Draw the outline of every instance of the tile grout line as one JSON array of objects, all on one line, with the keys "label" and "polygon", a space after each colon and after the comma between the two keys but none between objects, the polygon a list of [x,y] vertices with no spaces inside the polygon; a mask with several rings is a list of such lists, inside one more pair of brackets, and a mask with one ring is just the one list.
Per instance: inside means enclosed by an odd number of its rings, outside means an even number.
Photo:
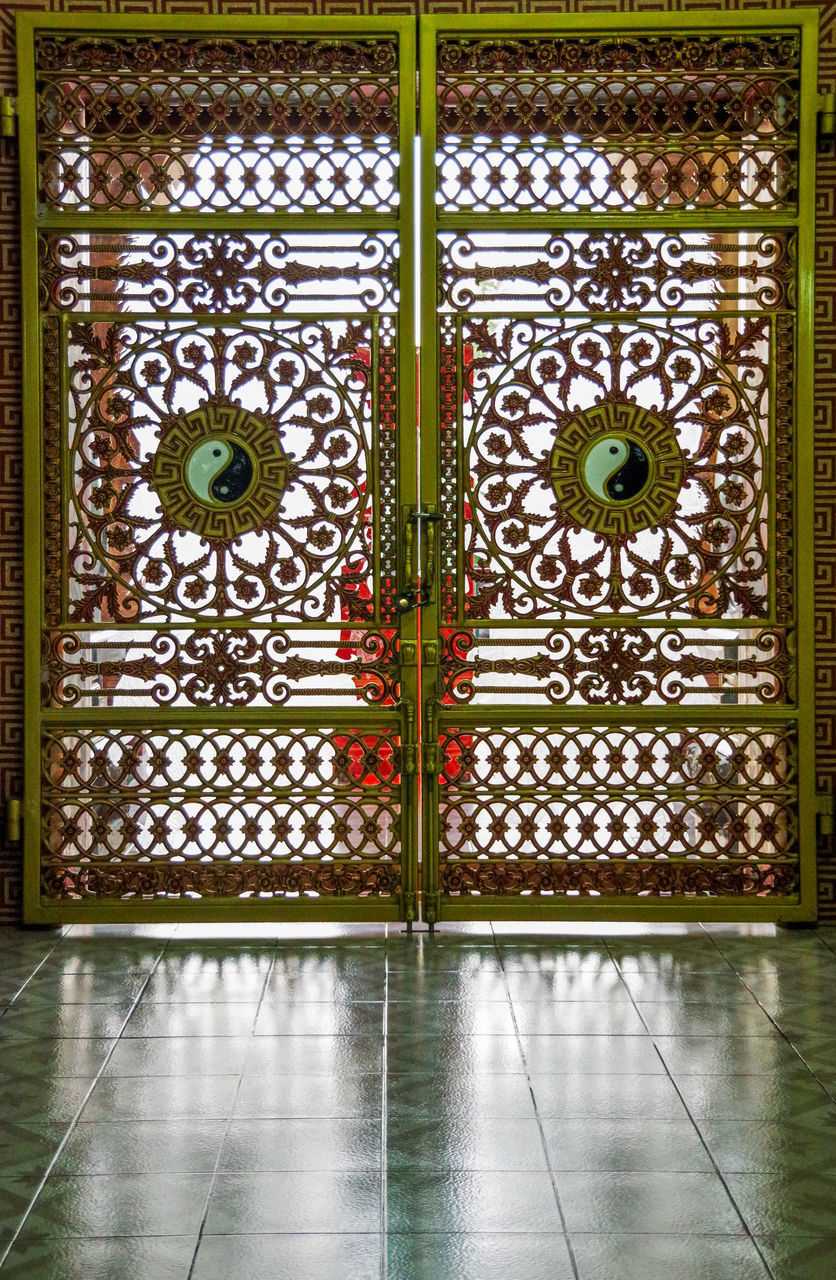
[{"label": "tile grout line", "polygon": [[[234,1118],[235,1109],[245,1073],[250,1051],[253,1046],[251,1042],[244,1057],[223,1135],[222,1135],[210,1180],[198,1230],[194,1249],[186,1280],[192,1280],[203,1238],[210,1204],[219,1169],[221,1158]],[[277,944],[276,942],[257,1006],[250,1034],[251,1041],[255,1039],[255,1029],[277,957]]]},{"label": "tile grout line", "polygon": [[[756,1238],[733,1195],[723,1172],[719,1167],[704,1137],[697,1121],[692,1114],[676,1081],[655,1042],[655,1038],[650,1032],[643,1015],[628,985],[625,983],[632,1004],[656,1053],[660,1060],[667,1076],[676,1092],[695,1131],[701,1144],[745,1231],[765,1269],[765,1275],[773,1280],[778,1280],[762,1252]],[[623,975],[620,965],[613,955],[605,939],[605,944],[623,982]],[[719,948],[716,948],[724,960],[731,964]],[[712,937],[712,944],[716,946]]]},{"label": "tile grout line", "polygon": [[581,1280],[575,1254],[558,1190],[555,1172],[552,1166],[541,1118],[539,1112],[528,1066],[524,1051],[513,1002],[502,955],[492,921],[491,931],[511,1013],[515,1036],[524,1067],[541,1143],[555,1201],[563,1232],[574,1280]]},{"label": "tile grout line", "polygon": [[[762,1003],[759,997],[740,972],[737,964],[728,959],[719,947],[716,948],[733,970],[736,976],[758,1006],[769,1020],[785,1042],[797,1056],[799,1062],[809,1074],[819,1087],[836,1103],[833,1088],[825,1085],[818,1077],[815,1072],[808,1064],[799,1050],[792,1042],[773,1016]],[[706,934],[713,939],[712,935]]]},{"label": "tile grout line", "polygon": [[381,1280],[387,1280],[388,1268],[388,1025],[389,983],[389,923],[385,927],[382,1042],[380,1147],[380,1270]]},{"label": "tile grout line", "polygon": [[44,1173],[20,1222],[0,1255],[0,1269],[3,1268],[56,1164],[78,1126],[79,1118],[103,1075],[105,1069],[117,1046],[121,1041],[124,1029],[136,1008],[165,953],[167,947],[163,947],[152,968],[147,975],[126,1016],[119,1031],[92,1081]]}]

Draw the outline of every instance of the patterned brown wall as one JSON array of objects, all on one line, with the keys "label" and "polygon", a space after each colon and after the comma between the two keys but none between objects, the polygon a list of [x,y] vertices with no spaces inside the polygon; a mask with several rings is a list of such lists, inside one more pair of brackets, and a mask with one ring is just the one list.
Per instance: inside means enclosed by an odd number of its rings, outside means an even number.
[{"label": "patterned brown wall", "polygon": [[[0,142],[0,798],[20,791],[22,662],[21,593],[22,544],[20,498],[22,452],[20,390],[20,317],[17,236],[17,155],[15,142],[3,138]],[[836,788],[836,330],[836,154],[832,147],[820,157],[818,200],[816,380],[816,549],[818,757],[819,786]],[[755,0],[717,6],[698,0],[527,0],[309,0],[52,0],[11,0],[0,8],[0,94],[15,93],[14,19],[16,11],[261,15],[322,15],[438,13],[600,13],[612,11],[687,11],[801,8],[804,0],[770,4]],[[19,919],[21,877],[18,851],[3,846],[0,832],[0,924]],[[818,4],[822,15],[820,86],[836,90],[836,0]],[[832,840],[819,851],[819,897],[821,917],[836,920],[836,854]]]}]

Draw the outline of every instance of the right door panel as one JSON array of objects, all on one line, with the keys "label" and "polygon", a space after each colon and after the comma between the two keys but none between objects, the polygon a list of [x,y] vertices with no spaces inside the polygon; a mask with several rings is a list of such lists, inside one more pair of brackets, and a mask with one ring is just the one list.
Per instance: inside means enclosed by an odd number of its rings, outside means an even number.
[{"label": "right door panel", "polygon": [[423,38],[424,213],[434,231],[436,263],[425,270],[425,346],[437,358],[424,383],[423,497],[443,515],[435,557],[436,598],[424,613],[425,700],[424,881],[427,917],[590,915],[801,918],[813,913],[814,815],[807,519],[794,505],[809,466],[808,348],[815,27],[799,16],[765,26],[712,14],[712,28],[641,19],[625,38],[623,16],[593,33],[566,20],[529,29],[486,20],[429,22]]}]

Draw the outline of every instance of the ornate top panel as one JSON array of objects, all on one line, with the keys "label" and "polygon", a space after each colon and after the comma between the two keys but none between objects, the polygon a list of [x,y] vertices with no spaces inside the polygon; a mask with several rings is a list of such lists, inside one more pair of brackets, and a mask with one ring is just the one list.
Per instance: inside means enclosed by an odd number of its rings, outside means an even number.
[{"label": "ornate top panel", "polygon": [[397,206],[398,80],[396,43],[390,40],[349,41],[344,44],[318,40],[269,41],[133,39],[48,39],[38,45],[37,113],[41,201],[48,207],[108,210],[150,208],[170,210],[391,212]]},{"label": "ornate top panel", "polygon": [[244,71],[331,74],[337,72],[395,73],[397,65],[396,45],[392,39],[353,40],[342,38],[338,41],[315,39],[194,39],[151,37],[122,37],[115,39],[50,36],[37,41],[37,61],[40,71],[67,74],[95,71],[125,71],[146,73],[156,71]]},{"label": "ornate top panel", "polygon": [[439,68],[445,73],[538,71],[544,73],[574,71],[699,71],[734,68],[754,70],[796,68],[799,62],[799,40],[795,34],[775,34],[747,36],[652,36],[625,38],[506,39],[502,40],[452,39],[441,42],[438,55]]},{"label": "ornate top panel", "polygon": [[795,37],[718,38],[713,36],[672,39],[648,37],[625,40],[453,40],[440,43],[438,54],[438,204],[443,211],[623,211],[658,208],[787,208],[796,201],[799,70],[799,44]]}]

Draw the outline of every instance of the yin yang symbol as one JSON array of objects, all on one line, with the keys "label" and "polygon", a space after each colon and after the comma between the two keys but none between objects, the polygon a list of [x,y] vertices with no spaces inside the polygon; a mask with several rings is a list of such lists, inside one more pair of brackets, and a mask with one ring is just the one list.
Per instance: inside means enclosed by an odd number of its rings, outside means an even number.
[{"label": "yin yang symbol", "polygon": [[186,478],[190,489],[201,502],[211,506],[225,506],[235,503],[247,493],[253,478],[253,464],[248,452],[235,442],[221,436],[209,436],[196,447],[188,459]]},{"label": "yin yang symbol", "polygon": [[605,503],[626,502],[636,497],[646,486],[650,472],[650,465],[644,450],[634,441],[615,435],[607,435],[592,446],[583,462],[583,478],[589,491]]}]

